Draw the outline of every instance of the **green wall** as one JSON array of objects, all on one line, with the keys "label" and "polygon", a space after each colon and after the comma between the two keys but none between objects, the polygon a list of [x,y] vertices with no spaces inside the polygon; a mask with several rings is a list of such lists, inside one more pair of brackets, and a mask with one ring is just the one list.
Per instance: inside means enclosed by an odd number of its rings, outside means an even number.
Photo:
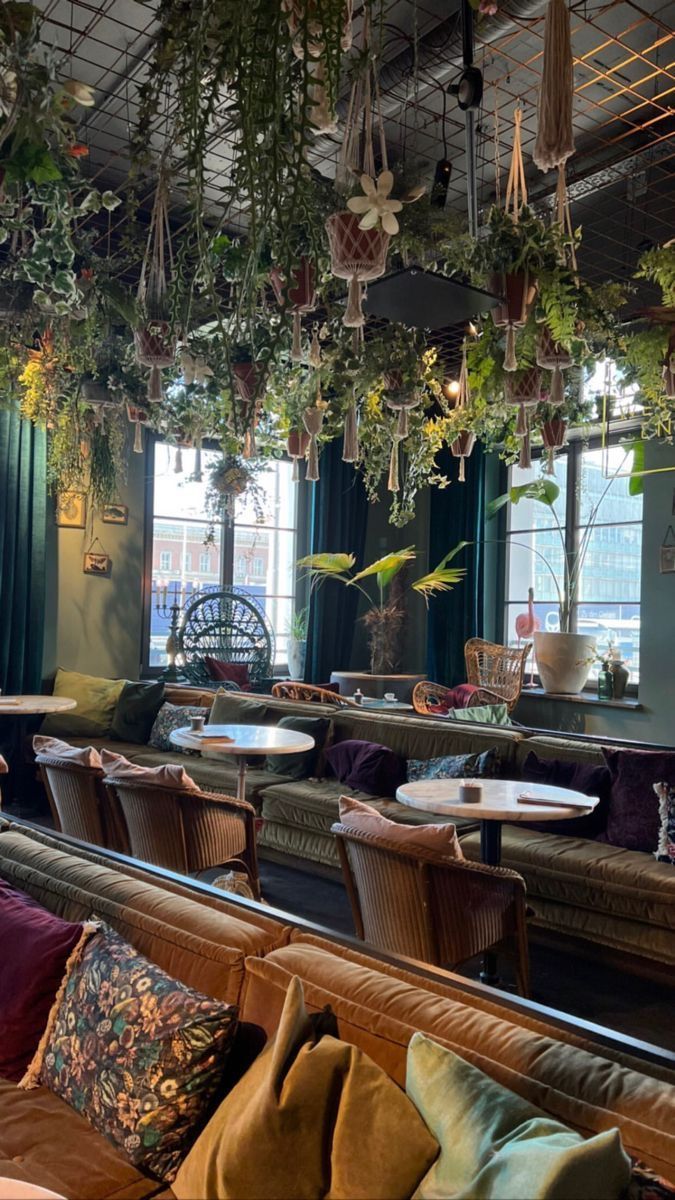
[{"label": "green wall", "polygon": [[[144,519],[144,486],[146,455],[131,454],[127,485],[120,489],[119,501],[129,506],[128,526],[103,524],[98,517],[89,518],[86,530],[58,528],[52,522],[48,532],[47,561],[47,622],[43,676],[50,678],[58,667],[106,677],[139,678],[140,662]],[[109,578],[85,575],[82,568],[84,551],[97,536],[112,559],[112,572]]]}]

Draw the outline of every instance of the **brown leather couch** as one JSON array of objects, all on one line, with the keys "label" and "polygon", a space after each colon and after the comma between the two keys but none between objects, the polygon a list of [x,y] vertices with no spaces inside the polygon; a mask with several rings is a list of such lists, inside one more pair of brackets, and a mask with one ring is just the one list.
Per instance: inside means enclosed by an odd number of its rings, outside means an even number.
[{"label": "brown leather couch", "polygon": [[[675,872],[670,864],[657,863],[650,854],[629,851],[595,841],[505,827],[501,862],[524,876],[535,927],[602,946],[611,955],[629,956],[661,975],[675,967]],[[354,738],[383,743],[409,759],[478,752],[497,746],[502,777],[520,779],[523,763],[531,750],[543,759],[562,758],[595,765],[603,762],[602,745],[585,739],[543,734],[518,726],[492,726],[338,708],[321,704],[295,703],[256,694],[255,699],[267,705],[266,719],[273,723],[285,714],[316,715],[331,718],[330,740]],[[333,778],[293,780],[252,765],[247,774],[247,796],[264,818],[258,841],[261,854],[289,856],[302,864],[339,869],[336,844],[330,827],[338,820],[338,798],[348,789]],[[186,765],[197,783],[210,790],[233,793],[236,787],[236,767],[231,762],[192,756]],[[392,797],[349,792],[394,820],[409,824],[428,823],[429,815],[403,806]],[[186,764],[185,756],[155,750],[145,745],[102,741],[143,766],[170,761]],[[165,694],[168,702],[212,706],[214,692],[170,685]],[[475,822],[457,821],[466,857],[480,858],[479,839]],[[88,739],[71,738],[83,745]]]},{"label": "brown leather couch", "polygon": [[[240,1003],[242,1020],[261,1026],[270,1037],[274,1032],[288,983],[293,976],[301,977],[310,1011],[330,1004],[336,1013],[341,1037],[361,1047],[402,1085],[407,1044],[414,1030],[421,1030],[462,1055],[503,1084],[587,1135],[618,1125],[627,1151],[667,1178],[675,1180],[675,1056],[634,1048],[630,1055],[606,1030],[581,1034],[565,1018],[524,1001],[511,1000],[447,973],[379,954],[251,902],[223,896],[214,889],[114,855],[83,848],[36,829],[0,819],[0,876],[69,920],[99,913],[145,955],[185,982],[216,997]],[[132,1168],[103,1136],[47,1089],[23,1091],[0,1079],[0,1174],[39,1184],[76,1200],[141,1200],[172,1195],[171,1191]]]}]

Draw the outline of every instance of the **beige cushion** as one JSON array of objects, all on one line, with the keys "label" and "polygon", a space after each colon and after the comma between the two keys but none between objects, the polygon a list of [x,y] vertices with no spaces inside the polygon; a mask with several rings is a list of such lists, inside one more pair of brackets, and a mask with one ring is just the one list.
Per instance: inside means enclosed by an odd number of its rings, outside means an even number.
[{"label": "beige cushion", "polygon": [[172,1187],[179,1200],[207,1197],[211,1200],[239,1200],[244,1197],[268,1200],[313,1200],[317,1197],[351,1200],[356,1197],[408,1198],[436,1156],[439,1148],[405,1094],[362,1051],[328,1034],[321,1036],[305,1011],[300,980],[290,982],[276,1037],[223,1102],[182,1164]]},{"label": "beige cushion", "polygon": [[388,819],[370,805],[346,796],[341,796],[339,804],[340,822],[348,828],[359,833],[366,833],[400,844],[402,848],[430,850],[447,858],[460,859],[464,857],[461,850],[454,824],[430,824],[414,826],[405,825]]},{"label": "beige cushion", "polygon": [[102,748],[100,758],[107,776],[122,783],[129,781],[147,786],[153,786],[196,791],[199,787],[188,774],[184,766],[172,763],[165,763],[150,768],[131,762],[123,756]]},{"label": "beige cushion", "polygon": [[39,735],[34,735],[33,740],[33,749],[35,754],[41,754],[69,761],[82,766],[101,769],[101,757],[98,750],[92,746],[76,746],[54,737]]},{"label": "beige cushion", "polygon": [[77,701],[76,708],[47,715],[39,731],[45,735],[62,737],[71,735],[101,737],[109,734],[116,705],[126,680],[114,680],[91,676],[58,668],[53,689],[54,696],[66,697]]}]

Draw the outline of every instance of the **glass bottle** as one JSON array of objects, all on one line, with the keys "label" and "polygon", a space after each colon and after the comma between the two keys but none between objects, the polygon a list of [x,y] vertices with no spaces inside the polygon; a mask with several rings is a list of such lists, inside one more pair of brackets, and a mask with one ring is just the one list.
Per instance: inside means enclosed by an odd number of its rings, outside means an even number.
[{"label": "glass bottle", "polygon": [[598,675],[598,698],[601,700],[612,700],[614,697],[614,680],[610,665],[608,660],[604,660]]}]

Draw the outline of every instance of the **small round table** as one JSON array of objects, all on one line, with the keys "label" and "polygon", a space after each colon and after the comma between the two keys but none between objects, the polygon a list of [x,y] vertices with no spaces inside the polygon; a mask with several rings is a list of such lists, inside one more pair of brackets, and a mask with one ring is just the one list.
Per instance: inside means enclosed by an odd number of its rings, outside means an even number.
[{"label": "small round table", "polygon": [[8,784],[8,798],[21,800],[18,794],[22,781],[22,749],[27,730],[27,717],[67,711],[77,707],[77,701],[69,697],[42,695],[0,695],[0,719],[7,717],[17,718],[12,729],[12,743],[10,753]]},{"label": "small round table", "polygon": [[313,737],[292,730],[270,726],[244,725],[206,725],[202,733],[193,732],[189,727],[183,727],[170,733],[170,741],[178,747],[198,752],[204,756],[215,758],[235,756],[238,766],[237,799],[246,800],[247,757],[252,756],[280,755],[307,752],[314,748],[315,742]]},{"label": "small round table", "polygon": [[[432,814],[465,818],[480,819],[481,859],[486,865],[499,866],[501,859],[501,836],[503,822],[540,822],[569,819],[590,814],[599,802],[599,797],[590,797],[570,789],[549,785],[497,779],[481,779],[482,799],[479,803],[465,803],[459,800],[460,785],[466,780],[458,779],[427,779],[404,784],[397,789],[396,798],[402,804]],[[482,981],[493,985],[498,982],[495,954],[487,953],[483,959]],[[524,795],[558,803],[528,803],[518,799]]]}]

